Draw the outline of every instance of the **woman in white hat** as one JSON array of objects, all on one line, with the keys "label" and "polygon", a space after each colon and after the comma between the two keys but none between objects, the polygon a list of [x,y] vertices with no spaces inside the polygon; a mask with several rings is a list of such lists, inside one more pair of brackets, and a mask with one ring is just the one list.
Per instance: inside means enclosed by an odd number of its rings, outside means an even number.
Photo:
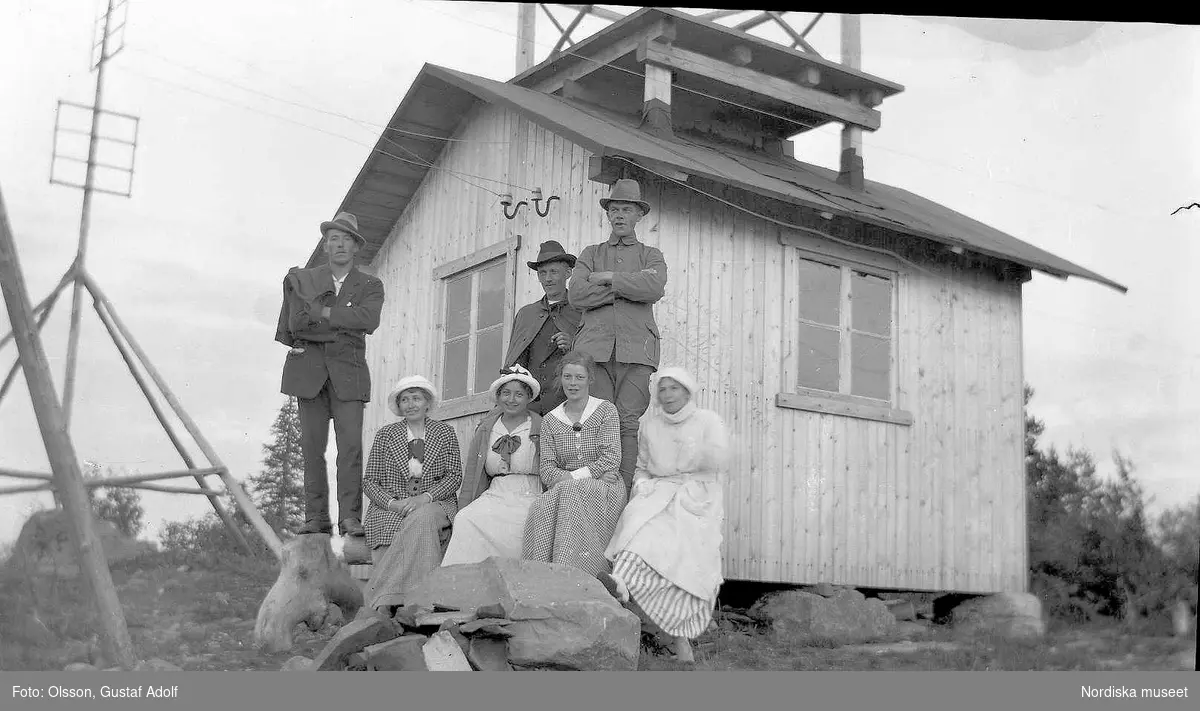
[{"label": "woman in white hat", "polygon": [[722,477],[728,448],[726,431],[717,413],[697,407],[692,399],[698,388],[695,379],[682,368],[670,367],[657,371],[655,385],[660,411],[640,423],[639,448],[631,496],[604,554],[613,564],[612,573],[598,576],[612,594],[675,639],[675,651],[680,661],[693,662],[690,640],[706,630],[711,620],[718,589],[722,582],[721,550],[724,515]]},{"label": "woman in white hat", "polygon": [[586,352],[572,351],[559,362],[559,380],[567,400],[543,417],[540,446],[540,474],[547,491],[533,502],[525,527],[522,555],[525,559],[571,565],[594,576],[610,568],[604,552],[627,498],[625,485],[619,474],[621,447],[618,411],[611,402],[589,395],[596,376],[596,363]]},{"label": "woman in white hat", "polygon": [[456,494],[462,479],[462,466],[457,434],[449,424],[427,417],[437,398],[437,392],[432,383],[423,377],[414,375],[401,379],[390,393],[387,402],[390,411],[403,419],[383,426],[376,434],[364,472],[363,489],[369,501],[363,521],[367,545],[371,550],[374,572],[364,593],[364,602],[373,609],[402,605],[405,592],[440,565],[458,507]]},{"label": "woman in white hat", "polygon": [[503,370],[489,388],[496,407],[485,416],[475,431],[468,453],[463,485],[458,499],[459,511],[455,518],[453,533],[442,562],[443,566],[481,562],[490,556],[520,558],[524,526],[531,504],[543,491],[539,470],[539,437],[542,418],[528,408],[541,391],[540,384],[525,368],[515,365]]}]

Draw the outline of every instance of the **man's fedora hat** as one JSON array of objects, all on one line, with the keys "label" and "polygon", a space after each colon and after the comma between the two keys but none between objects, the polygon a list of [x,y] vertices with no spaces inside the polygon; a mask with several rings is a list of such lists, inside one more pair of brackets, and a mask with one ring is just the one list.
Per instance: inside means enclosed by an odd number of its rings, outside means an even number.
[{"label": "man's fedora hat", "polygon": [[358,231],[357,217],[349,212],[341,212],[331,221],[326,221],[321,223],[320,230],[323,237],[330,229],[337,229],[345,232],[351,235],[359,242],[360,246],[365,246],[366,240]]},{"label": "man's fedora hat", "polygon": [[535,261],[526,262],[529,268],[534,270],[538,269],[541,265],[555,261],[563,261],[567,263],[569,267],[574,267],[576,263],[576,259],[575,255],[570,254],[565,251],[559,242],[551,240],[541,243],[539,252]]},{"label": "man's fedora hat", "polygon": [[649,203],[642,201],[640,183],[632,179],[620,179],[615,182],[608,197],[600,199],[600,206],[607,211],[610,202],[626,202],[636,204],[640,206],[644,214],[648,214],[651,210]]}]

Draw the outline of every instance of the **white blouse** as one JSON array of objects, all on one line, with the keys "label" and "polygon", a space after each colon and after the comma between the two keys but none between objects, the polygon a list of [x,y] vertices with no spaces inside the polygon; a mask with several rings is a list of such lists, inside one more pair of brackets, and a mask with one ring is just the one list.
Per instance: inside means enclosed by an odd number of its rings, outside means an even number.
[{"label": "white blouse", "polygon": [[[485,468],[488,474],[492,476],[512,473],[538,475],[535,459],[535,444],[530,440],[531,426],[531,419],[527,419],[511,432],[504,425],[501,418],[497,418],[489,436],[485,462]],[[502,457],[492,449],[497,440],[503,436],[510,435],[520,437],[521,442],[517,450],[510,456],[512,466],[506,465]]]}]

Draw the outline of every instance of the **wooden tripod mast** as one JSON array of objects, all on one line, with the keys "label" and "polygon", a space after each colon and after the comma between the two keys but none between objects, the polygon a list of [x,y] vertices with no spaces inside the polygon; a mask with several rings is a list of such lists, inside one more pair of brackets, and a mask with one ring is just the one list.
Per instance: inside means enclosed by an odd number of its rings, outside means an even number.
[{"label": "wooden tripod mast", "polygon": [[[127,4],[128,0],[108,0],[99,41],[97,45],[95,103],[91,107],[59,101],[59,113],[66,106],[89,110],[91,121],[87,159],[58,154],[58,134],[73,132],[60,126],[56,118],[54,155],[50,182],[83,190],[83,203],[77,252],[75,260],[49,295],[29,311],[29,324],[35,335],[46,324],[52,309],[68,284],[74,285],[64,390],[61,402],[57,401],[64,435],[68,442],[72,400],[74,393],[83,293],[90,295],[95,310],[159,423],[183,460],[185,470],[111,479],[89,479],[81,483],[84,488],[116,486],[205,496],[240,546],[249,554],[254,550],[219,498],[221,492],[206,485],[205,477],[218,475],[244,514],[277,557],[281,555],[282,543],[201,432],[133,336],[85,265],[93,193],[104,192],[129,197],[130,190],[119,191],[100,187],[95,182],[98,167],[129,175],[131,188],[133,167],[103,163],[96,158],[101,141],[128,144],[135,153],[138,118],[102,109],[105,65],[121,49],[113,46],[113,37],[125,24],[113,27],[114,12]],[[59,501],[68,493],[60,473],[31,472],[0,468],[0,476],[35,482],[0,488],[0,495],[51,490]],[[200,467],[184,446],[150,387],[152,382],[208,461],[208,467]],[[23,368],[33,396],[30,372],[39,367],[35,352],[26,347],[20,350],[0,389],[1,401],[11,386],[19,369]],[[133,141],[102,135],[101,116],[121,118],[133,124]],[[82,184],[58,178],[54,170],[59,160],[86,163],[86,176]],[[44,441],[51,461],[65,457],[60,439],[51,438]],[[196,488],[174,487],[153,482],[191,476],[198,483]],[[0,339],[1,348],[18,333],[18,321],[13,319],[13,332]],[[47,381],[39,392],[44,396],[53,392],[53,382]],[[18,271],[14,240],[10,270]]]}]

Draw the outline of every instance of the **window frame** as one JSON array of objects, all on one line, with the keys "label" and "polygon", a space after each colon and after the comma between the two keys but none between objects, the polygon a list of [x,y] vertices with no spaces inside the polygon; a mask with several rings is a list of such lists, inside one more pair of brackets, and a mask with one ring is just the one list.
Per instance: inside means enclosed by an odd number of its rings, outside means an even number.
[{"label": "window frame", "polygon": [[[515,309],[516,274],[521,237],[516,236],[490,245],[465,256],[437,266],[431,271],[438,293],[436,301],[437,314],[436,335],[431,344],[430,362],[434,363],[434,381],[444,394],[446,381],[445,366],[447,289],[450,281],[467,273],[478,273],[498,262],[504,264],[504,311],[501,324],[501,360],[508,349]],[[477,357],[477,330],[474,326],[478,312],[478,277],[472,277],[471,300],[471,317],[472,327],[469,332],[467,388],[469,394],[440,401],[430,416],[444,420],[456,419],[486,412],[492,408],[493,403],[489,392],[475,393],[469,392],[474,385],[475,366]]]},{"label": "window frame", "polygon": [[[781,235],[780,242],[785,246],[783,295],[785,324],[784,334],[781,390],[776,396],[777,407],[884,422],[905,426],[912,425],[913,415],[904,408],[907,395],[902,379],[904,372],[900,340],[902,335],[900,306],[907,287],[908,276],[897,261],[883,256],[867,255],[836,245],[822,245],[818,250],[808,238]],[[801,317],[799,308],[800,286],[797,277],[801,260],[813,261],[839,268],[839,379],[837,392],[800,386],[798,359],[801,324],[830,328],[832,324],[821,324]],[[889,395],[886,400],[849,393],[852,380],[852,349],[846,347],[858,331],[853,328],[853,311],[843,307],[849,301],[854,271],[888,279],[891,285],[891,322],[889,338]]]}]

